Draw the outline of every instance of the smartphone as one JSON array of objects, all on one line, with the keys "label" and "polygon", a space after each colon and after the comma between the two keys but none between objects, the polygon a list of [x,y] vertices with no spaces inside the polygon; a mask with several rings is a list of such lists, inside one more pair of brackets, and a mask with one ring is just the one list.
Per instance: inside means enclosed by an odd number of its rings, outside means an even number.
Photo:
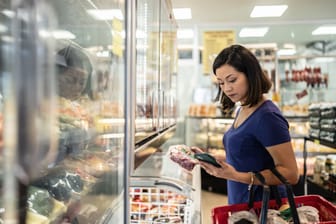
[{"label": "smartphone", "polygon": [[207,153],[196,153],[195,152],[194,157],[197,159],[201,161],[203,161],[213,165],[216,167],[220,167],[222,166],[218,163],[217,162],[215,158],[209,154]]}]

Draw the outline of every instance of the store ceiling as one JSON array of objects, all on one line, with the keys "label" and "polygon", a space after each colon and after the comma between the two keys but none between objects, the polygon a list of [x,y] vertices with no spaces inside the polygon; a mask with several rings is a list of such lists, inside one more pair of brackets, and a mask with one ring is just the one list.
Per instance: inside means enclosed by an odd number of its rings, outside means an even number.
[{"label": "store ceiling", "polygon": [[[331,24],[336,25],[336,1],[334,0],[242,0],[172,0],[172,8],[182,8],[189,7],[192,11],[192,20],[177,20],[179,29],[191,28],[199,31],[199,43],[202,44],[202,31],[211,30],[234,30],[237,35],[236,42],[244,44],[249,43],[276,43],[279,45],[286,43],[292,43],[298,45],[308,45],[314,42],[318,42],[323,41],[327,43],[336,41],[336,35],[311,36],[311,32],[320,25]],[[278,18],[250,18],[249,15],[255,5],[270,5],[273,4],[287,4],[288,8],[282,17]],[[265,37],[251,38],[239,38],[238,33],[242,27],[257,27],[260,26],[269,26],[269,30]]]}]

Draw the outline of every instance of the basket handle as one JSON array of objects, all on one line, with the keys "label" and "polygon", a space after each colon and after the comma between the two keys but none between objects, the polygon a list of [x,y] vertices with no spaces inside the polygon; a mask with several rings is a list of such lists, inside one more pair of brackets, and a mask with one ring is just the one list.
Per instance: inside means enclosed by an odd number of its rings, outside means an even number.
[{"label": "basket handle", "polygon": [[300,222],[297,211],[296,205],[294,199],[292,187],[287,180],[287,179],[282,176],[278,170],[275,167],[270,169],[275,176],[286,186],[287,196],[290,207],[293,220],[294,224],[300,224]]},{"label": "basket handle", "polygon": [[260,218],[260,224],[266,224],[267,222],[267,216],[269,204],[270,196],[270,188],[266,183],[264,176],[261,173],[257,172],[256,174],[255,172],[255,177],[262,183],[263,187],[262,205],[261,209]]},{"label": "basket handle", "polygon": [[[276,186],[270,186],[266,185],[266,182],[264,176],[259,172],[255,172],[255,176],[263,186],[263,191],[262,204],[260,216],[260,223],[262,224],[266,224],[267,222],[267,215],[270,197],[271,187],[274,192],[275,189],[276,196],[276,200],[278,205],[281,200],[278,192]],[[288,182],[279,172],[276,168],[271,168],[272,173],[285,185],[288,199],[294,224],[300,224],[300,223],[295,202],[294,200],[293,191],[291,186]],[[253,185],[249,193],[249,198],[248,205],[249,209],[253,208],[254,198],[254,196]]]},{"label": "basket handle", "polygon": [[[270,197],[270,188],[266,183],[264,176],[260,173],[258,172],[253,174],[255,175],[255,176],[263,186],[262,206],[261,208],[260,217],[260,223],[262,224],[266,224],[267,222],[267,216],[269,203]],[[254,189],[255,185],[252,185],[249,189],[248,209],[252,209],[254,204]]]}]

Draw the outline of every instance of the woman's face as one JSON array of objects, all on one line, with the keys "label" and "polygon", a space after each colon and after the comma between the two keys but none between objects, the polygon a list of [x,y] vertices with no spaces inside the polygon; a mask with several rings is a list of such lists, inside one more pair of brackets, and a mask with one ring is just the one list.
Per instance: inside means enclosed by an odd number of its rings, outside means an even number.
[{"label": "woman's face", "polygon": [[78,99],[80,97],[84,90],[87,82],[88,76],[87,72],[86,72],[82,70],[72,68],[68,68],[64,73],[59,74],[59,95],[63,97],[72,100]]},{"label": "woman's face", "polygon": [[245,74],[241,72],[239,72],[233,67],[227,64],[225,64],[217,69],[216,71],[216,75],[218,83],[221,89],[227,97],[229,97],[231,101],[235,103],[241,101],[243,104],[247,96],[248,88],[248,82],[247,78]]}]

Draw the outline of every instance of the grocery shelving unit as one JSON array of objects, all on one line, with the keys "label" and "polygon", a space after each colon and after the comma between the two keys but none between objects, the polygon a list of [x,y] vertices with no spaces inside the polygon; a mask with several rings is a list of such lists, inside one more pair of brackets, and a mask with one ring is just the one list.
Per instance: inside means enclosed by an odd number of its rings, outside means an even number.
[{"label": "grocery shelving unit", "polygon": [[[335,149],[335,154],[336,152],[336,144],[326,141],[321,140],[317,138],[309,137],[304,137],[304,147],[303,151],[304,159],[304,189],[305,195],[310,194],[317,194],[322,196],[332,201],[336,201],[336,192],[333,192],[328,189],[322,185],[320,184],[315,183],[307,174],[307,165],[306,163],[308,156],[309,153],[307,149],[307,142],[313,142],[313,143],[329,147],[333,149]],[[315,153],[317,155],[322,153]]]}]

